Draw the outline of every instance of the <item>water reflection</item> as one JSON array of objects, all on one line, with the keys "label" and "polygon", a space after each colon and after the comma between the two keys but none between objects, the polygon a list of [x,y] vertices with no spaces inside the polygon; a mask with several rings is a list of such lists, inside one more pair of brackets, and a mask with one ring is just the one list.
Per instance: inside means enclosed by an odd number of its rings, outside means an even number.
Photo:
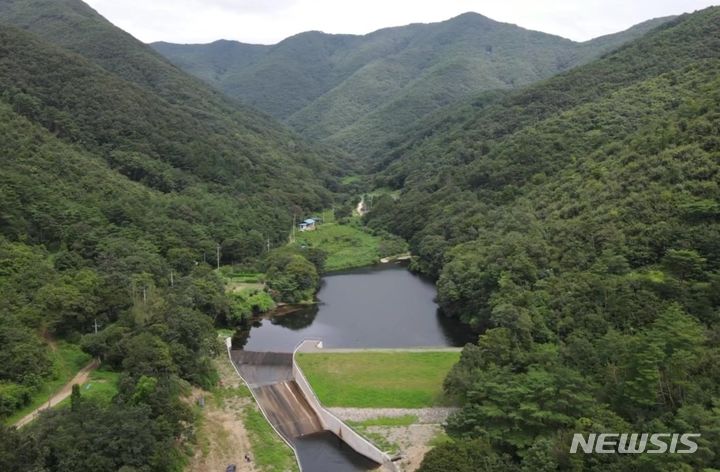
[{"label": "water reflection", "polygon": [[402,266],[392,264],[372,268],[336,273],[324,277],[323,284],[318,294],[319,304],[303,307],[294,312],[256,321],[241,328],[233,339],[234,348],[263,351],[290,351],[304,339],[322,339],[326,347],[362,348],[367,347],[382,348],[460,346],[475,340],[476,336],[465,326],[441,313],[435,301],[436,291],[433,283],[411,273]]},{"label": "water reflection", "polygon": [[274,317],[270,320],[273,325],[277,325],[294,331],[301,330],[310,326],[314,321],[319,311],[319,304],[298,308],[290,313]]}]

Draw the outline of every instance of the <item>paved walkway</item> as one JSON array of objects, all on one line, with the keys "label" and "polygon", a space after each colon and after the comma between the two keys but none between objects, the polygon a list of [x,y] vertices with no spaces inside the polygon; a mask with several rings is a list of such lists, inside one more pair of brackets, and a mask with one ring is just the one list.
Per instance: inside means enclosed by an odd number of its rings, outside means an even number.
[{"label": "paved walkway", "polygon": [[339,418],[345,421],[350,421],[361,422],[372,419],[400,417],[408,415],[412,415],[418,417],[417,424],[443,424],[447,419],[449,415],[458,410],[458,407],[436,407],[412,409],[406,408],[357,408],[331,407],[327,409]]},{"label": "paved walkway", "polygon": [[316,349],[308,348],[303,350],[302,353],[312,353],[316,352],[321,353],[347,353],[364,352],[368,353],[379,352],[428,352],[462,352],[462,347],[449,347],[445,348],[431,347],[423,348],[425,347],[418,347],[416,348],[314,348]]}]

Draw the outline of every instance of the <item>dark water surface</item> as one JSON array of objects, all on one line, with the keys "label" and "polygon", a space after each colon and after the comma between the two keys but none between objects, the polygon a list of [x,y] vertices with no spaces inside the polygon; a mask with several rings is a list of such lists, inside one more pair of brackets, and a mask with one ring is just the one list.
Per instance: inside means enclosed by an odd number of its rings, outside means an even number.
[{"label": "dark water surface", "polygon": [[373,470],[378,468],[378,464],[356,452],[331,432],[326,431],[295,439],[296,450],[304,472],[356,472]]},{"label": "dark water surface", "polygon": [[462,346],[475,338],[458,322],[439,313],[435,302],[436,292],[434,284],[408,271],[404,266],[397,264],[387,264],[376,267],[329,274],[324,277],[318,296],[319,303],[293,313],[258,321],[249,329],[239,331],[233,340],[233,345],[237,348],[244,346],[245,350],[286,352],[292,350],[305,339],[321,339],[327,348],[373,348],[435,347]]}]

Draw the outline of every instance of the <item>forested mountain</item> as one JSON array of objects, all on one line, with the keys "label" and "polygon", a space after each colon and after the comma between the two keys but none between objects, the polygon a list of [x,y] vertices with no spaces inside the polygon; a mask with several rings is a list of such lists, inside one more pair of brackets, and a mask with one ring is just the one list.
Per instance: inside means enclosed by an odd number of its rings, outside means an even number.
[{"label": "forested mountain", "polygon": [[[3,47],[2,68],[3,98],[18,113],[48,129],[58,139],[77,145],[108,164],[115,172],[164,194],[213,193],[235,197],[233,207],[255,207],[255,214],[246,218],[230,218],[248,227],[264,228],[270,237],[279,238],[286,232],[291,220],[291,205],[319,208],[329,201],[328,187],[332,187],[342,161],[337,154],[311,147],[268,117],[242,107],[178,70],[149,48],[113,26],[81,2],[73,0],[51,1],[34,0],[0,3],[0,23],[26,28],[50,42],[9,27],[3,28]],[[215,229],[227,236],[235,230]]]},{"label": "forested mountain", "polygon": [[275,246],[285,243],[294,212],[328,207],[342,155],[312,147],[269,117],[243,107],[182,72],[145,45],[111,25],[79,0],[19,0],[0,2],[0,278],[0,419],[27,403],[32,393],[54,373],[44,337],[80,343],[87,352],[103,359],[104,365],[121,372],[120,392],[110,405],[99,405],[74,397],[72,408],[52,412],[20,433],[0,427],[0,470],[119,470],[148,471],[177,470],[182,461],[179,445],[193,433],[192,413],[178,396],[190,383],[210,387],[216,377],[208,359],[217,347],[214,326],[232,315],[222,282],[212,269],[219,244],[223,262],[258,258],[269,242]]},{"label": "forested mountain", "polygon": [[[715,7],[678,18],[594,62],[515,93],[479,97],[472,105],[447,110],[443,117],[409,137],[387,158],[375,184],[402,189],[399,199],[376,198],[367,217],[369,225],[385,228],[407,238],[418,257],[414,268],[438,278],[439,301],[447,315],[461,318],[483,332],[477,344],[466,347],[460,362],[446,381],[447,391],[460,397],[466,406],[449,420],[448,431],[457,441],[434,449],[426,458],[423,470],[547,471],[562,470],[625,471],[711,470],[720,467],[718,448],[720,383],[718,334],[720,322],[720,8]],[[696,454],[568,454],[574,432],[701,432]]]},{"label": "forested mountain", "polygon": [[[365,197],[370,210],[363,220],[374,232],[390,231],[411,243],[414,269],[436,279],[441,309],[478,332],[478,342],[467,346],[444,386],[463,405],[446,426],[451,439],[429,452],[422,471],[673,471],[720,469],[720,109],[720,8],[645,23],[627,31],[580,44],[469,14],[438,24],[391,28],[363,36],[304,33],[270,47],[221,42],[203,46],[153,45],[196,79],[110,23],[79,0],[0,0],[0,420],[20,409],[53,374],[51,340],[75,343],[119,375],[118,394],[104,404],[76,391],[67,407],[48,412],[20,431],[0,425],[0,470],[170,472],[183,468],[183,448],[195,434],[193,411],[183,398],[192,385],[210,388],[217,378],[209,357],[220,349],[215,326],[242,316],[227,298],[213,259],[264,266],[270,289],[299,301],[315,291],[324,257],[322,249],[284,246],[294,214],[330,207],[353,160],[330,149],[309,144],[269,116],[246,107],[254,104],[308,135],[373,158],[371,181],[380,191]],[[575,433],[688,432],[702,434],[695,454],[569,454],[570,437]],[[244,101],[238,104],[199,79]],[[283,248],[265,255],[267,242]]]},{"label": "forested mountain", "polygon": [[569,69],[627,41],[638,37],[667,19],[652,20],[624,32],[582,43],[497,22],[476,13],[468,13],[444,22],[383,29],[365,36],[335,35],[313,32],[299,34],[272,46],[249,45],[230,41],[220,41],[207,45],[184,45],[157,43],[152,46],[182,68],[230,95],[286,121],[303,134],[346,149],[365,157],[384,150],[384,144],[402,134],[405,128],[419,118],[442,107],[485,90],[517,88]]}]

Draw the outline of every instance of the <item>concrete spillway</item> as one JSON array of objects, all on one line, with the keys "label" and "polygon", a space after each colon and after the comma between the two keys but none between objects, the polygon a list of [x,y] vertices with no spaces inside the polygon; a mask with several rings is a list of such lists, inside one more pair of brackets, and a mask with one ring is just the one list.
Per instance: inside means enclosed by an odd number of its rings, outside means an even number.
[{"label": "concrete spillway", "polygon": [[323,431],[322,423],[293,378],[292,371],[292,353],[269,353],[238,351],[231,351],[231,358],[240,374],[252,390],[257,401],[266,415],[268,420],[287,442],[294,444],[296,438]]},{"label": "concrete spillway", "polygon": [[332,415],[320,405],[306,380],[294,362],[294,355],[289,353],[259,352],[232,350],[228,339],[229,355],[237,371],[249,387],[265,416],[273,427],[294,450],[303,472],[355,472],[372,470],[381,467],[385,470],[394,470],[394,466],[387,456]]}]

